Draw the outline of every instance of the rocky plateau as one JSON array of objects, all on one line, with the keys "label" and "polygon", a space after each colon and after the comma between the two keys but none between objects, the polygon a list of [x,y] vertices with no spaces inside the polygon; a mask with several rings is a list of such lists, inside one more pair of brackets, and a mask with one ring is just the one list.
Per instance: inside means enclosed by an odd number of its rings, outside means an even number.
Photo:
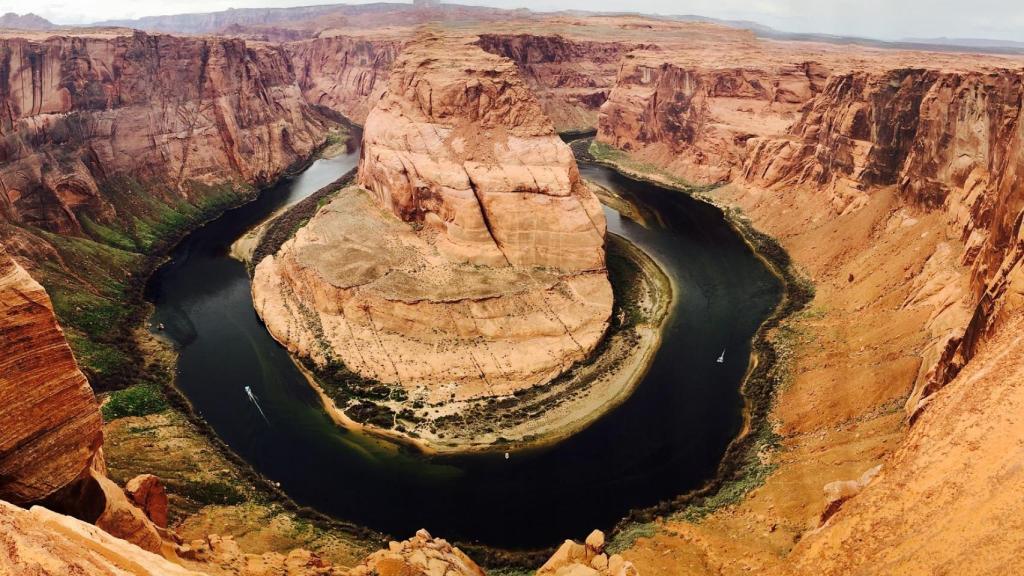
[{"label": "rocky plateau", "polygon": [[[605,216],[555,131],[596,129],[592,155],[629,173],[696,193],[778,240],[815,290],[812,303],[771,332],[771,342],[786,373],[770,405],[774,444],[757,455],[765,473],[737,480],[698,515],[691,507],[615,531],[607,551],[603,535],[564,544],[538,575],[1007,573],[1024,547],[1020,471],[1024,289],[1022,61],[1012,56],[891,50],[824,43],[767,41],[739,28],[661,18],[524,13],[449,7],[436,11],[376,6],[159,18],[132,25],[184,35],[102,28],[48,33],[4,31],[0,42],[0,303],[0,573],[478,575],[484,571],[457,548],[424,532],[355,562],[339,562],[294,545],[286,550],[246,536],[264,521],[249,519],[234,536],[218,536],[217,505],[184,514],[175,487],[151,477],[130,478],[124,491],[105,475],[104,431],[125,435],[126,419],[104,425],[92,388],[105,374],[90,345],[97,338],[78,314],[125,295],[108,289],[146,271],[131,259],[158,255],[168,211],[207,206],[230,189],[235,203],[305,160],[326,140],[336,113],[366,124],[358,184],[340,192],[276,254],[258,263],[253,287],[257,308],[275,337],[298,354],[435,402],[511,393],[549,380],[590,353],[605,333],[613,305],[605,267]],[[172,446],[148,438],[131,449],[150,454]],[[69,303],[67,285],[91,297]]]},{"label": "rocky plateau", "polygon": [[[503,395],[550,381],[593,350],[607,329],[613,300],[604,260],[605,219],[597,199],[580,178],[571,150],[563,143],[510,62],[481,50],[469,39],[428,36],[407,42],[389,76],[389,87],[367,119],[356,187],[344,191],[322,209],[279,253],[257,264],[253,287],[255,305],[272,333],[290,349],[325,366],[337,360],[364,378],[404,388],[411,399],[432,402]],[[462,73],[451,74],[454,61]]]}]

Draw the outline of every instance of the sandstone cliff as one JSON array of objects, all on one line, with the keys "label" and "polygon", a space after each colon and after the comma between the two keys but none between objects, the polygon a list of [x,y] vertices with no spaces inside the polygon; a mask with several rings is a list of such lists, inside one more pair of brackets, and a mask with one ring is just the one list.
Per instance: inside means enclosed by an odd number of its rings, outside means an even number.
[{"label": "sandstone cliff", "polygon": [[836,211],[852,210],[862,205],[872,188],[894,185],[906,205],[920,211],[944,213],[950,234],[963,244],[958,264],[970,271],[971,288],[964,300],[977,307],[971,322],[950,330],[940,321],[938,340],[928,355],[916,388],[908,400],[908,409],[914,410],[922,400],[952,378],[973,355],[979,343],[996,325],[1021,310],[1015,269],[1020,265],[1019,234],[1024,197],[1017,182],[1023,169],[1021,116],[1022,74],[1006,70],[962,72],[922,69],[902,69],[875,73],[861,72],[834,76],[784,139],[752,139],[744,176],[754,183],[775,188],[814,183],[834,194]]},{"label": "sandstone cliff", "polygon": [[0,500],[0,572],[7,574],[35,574],[46,575],[69,574],[87,574],[91,576],[156,576],[200,576],[198,572],[193,572],[119,538],[110,535],[96,527],[71,517],[55,513],[38,506],[25,510]]},{"label": "sandstone cliff", "polygon": [[101,418],[97,401],[85,377],[80,371],[61,330],[54,317],[50,300],[43,288],[36,282],[0,248],[0,425],[0,498],[18,503],[31,503],[47,498],[82,476],[89,468],[102,443]]},{"label": "sandstone cliff", "polygon": [[292,60],[297,82],[305,99],[312,104],[324,106],[341,113],[356,123],[364,123],[369,112],[387,87],[388,76],[402,44],[403,39],[335,35],[285,45]]},{"label": "sandstone cliff", "polygon": [[367,119],[358,179],[363,189],[349,189],[336,197],[276,255],[258,264],[254,281],[255,305],[272,333],[290,349],[325,366],[336,359],[361,376],[405,388],[411,398],[434,402],[505,394],[550,380],[590,353],[604,334],[611,310],[611,291],[604,266],[604,215],[596,198],[581,180],[570,150],[561,142],[511,62],[480,50],[470,39],[427,36],[406,45],[389,77],[389,89]]},{"label": "sandstone cliff", "polygon": [[[794,364],[774,410],[786,455],[771,460],[779,467],[755,493],[697,526],[674,522],[664,536],[637,546],[633,557],[642,570],[659,564],[655,552],[668,546],[679,564],[699,573],[737,574],[751,572],[834,574],[956,570],[965,573],[991,573],[1022,546],[1007,511],[1019,509],[1020,479],[1003,465],[1018,432],[1014,414],[1021,293],[1021,199],[1017,176],[1021,166],[1021,77],[1015,66],[996,58],[865,51],[847,54],[800,44],[772,45],[742,68],[740,77],[757,79],[741,91],[728,54],[703,67],[694,54],[641,53],[628,57],[603,112],[598,140],[621,151],[597,148],[609,159],[657,178],[677,177],[696,183],[730,182],[713,193],[716,201],[741,207],[755,225],[779,238],[801,268],[816,281],[817,294],[809,314],[793,321],[800,338],[780,336]],[[822,529],[809,531],[823,514],[829,520]],[[970,550],[991,550],[980,563]],[[729,87],[723,102],[717,98],[722,83]],[[807,89],[777,89],[792,82]],[[835,491],[857,486],[837,499]],[[790,553],[792,538],[802,540]]]},{"label": "sandstone cliff", "polygon": [[249,185],[269,182],[291,165],[307,157],[323,139],[324,125],[304,102],[285,52],[277,47],[247,45],[239,40],[152,36],[137,32],[131,36],[109,35],[52,36],[44,40],[0,38],[0,131],[4,136],[0,151],[0,213],[8,221],[67,234],[82,234],[82,216],[95,222],[129,224],[138,203],[113,194],[114,183],[133,182],[164,203],[199,202],[202,191],[195,185]]},{"label": "sandstone cliff", "polygon": [[829,73],[827,68],[817,63],[779,60],[747,65],[740,54],[728,54],[704,60],[699,54],[667,61],[664,53],[647,50],[625,55],[615,86],[599,115],[599,141],[627,151],[645,148],[645,157],[694,182],[710,183],[728,180],[737,174],[745,161],[745,142],[756,135],[784,133],[804,103],[823,88]]},{"label": "sandstone cliff", "polygon": [[573,39],[558,35],[518,34],[481,34],[479,42],[480,47],[487,51],[512,60],[558,131],[587,130],[597,126],[597,111],[606,100],[615,82],[620,60],[624,54],[643,46],[630,42],[607,42]]}]

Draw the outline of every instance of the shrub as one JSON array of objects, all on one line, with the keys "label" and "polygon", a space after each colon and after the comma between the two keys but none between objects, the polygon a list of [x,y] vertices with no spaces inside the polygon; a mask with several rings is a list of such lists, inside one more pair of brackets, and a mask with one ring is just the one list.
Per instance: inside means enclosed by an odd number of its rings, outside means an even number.
[{"label": "shrub", "polygon": [[108,402],[103,405],[102,412],[104,419],[108,422],[120,418],[131,416],[143,416],[163,411],[169,407],[165,397],[156,385],[146,383],[137,385],[111,393]]}]

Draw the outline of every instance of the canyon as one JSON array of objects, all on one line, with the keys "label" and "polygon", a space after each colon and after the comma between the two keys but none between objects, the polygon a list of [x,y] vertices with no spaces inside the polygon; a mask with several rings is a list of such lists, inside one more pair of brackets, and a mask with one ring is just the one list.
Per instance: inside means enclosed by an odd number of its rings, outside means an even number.
[{"label": "canyon", "polygon": [[[205,37],[113,30],[5,33],[0,41],[0,244],[0,498],[1,550],[2,568],[113,573],[468,574],[484,572],[464,552],[424,531],[374,554],[318,552],[214,533],[229,527],[212,519],[230,505],[177,513],[175,486],[169,485],[171,531],[160,525],[162,498],[133,500],[106,477],[104,453],[117,452],[117,474],[134,478],[140,457],[111,442],[174,417],[178,409],[103,423],[92,385],[105,391],[136,383],[139,373],[114,370],[105,358],[121,344],[99,337],[110,322],[86,313],[131,295],[133,279],[152,270],[154,256],[185,231],[302,165],[338,128],[339,114],[365,126],[357,183],[339,190],[272,255],[254,264],[254,303],[274,337],[322,369],[338,358],[355,375],[437,405],[509,394],[547,382],[590,354],[607,332],[613,305],[606,267],[605,215],[557,132],[597,130],[588,154],[624,173],[689,193],[721,207],[741,230],[756,229],[778,240],[796,273],[814,287],[814,300],[773,327],[757,359],[775,358],[769,410],[771,441],[754,454],[755,463],[674,508],[660,507],[619,526],[605,551],[604,535],[562,546],[540,574],[702,574],[999,573],[1021,550],[1019,452],[1022,288],[1021,59],[1011,56],[883,50],[823,43],[763,41],[744,29],[644,17],[486,12],[452,7],[443,18],[479,20],[421,30],[429,14],[366,8],[231,21],[216,17],[181,20]],[[128,313],[116,319],[140,356],[149,350]],[[186,422],[171,437],[203,437]],[[245,535],[259,519],[234,526]]]}]

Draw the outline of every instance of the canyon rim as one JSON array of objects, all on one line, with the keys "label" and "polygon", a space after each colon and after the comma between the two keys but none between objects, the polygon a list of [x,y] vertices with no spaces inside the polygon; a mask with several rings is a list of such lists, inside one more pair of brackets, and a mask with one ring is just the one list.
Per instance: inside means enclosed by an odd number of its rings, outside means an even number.
[{"label": "canyon rim", "polygon": [[[0,549],[2,574],[572,575],[1013,573],[1024,542],[1021,472],[1024,270],[1024,53],[1012,43],[949,40],[890,42],[822,34],[792,35],[748,22],[632,14],[545,12],[420,2],[239,9],[63,26],[34,15],[0,16]],[[733,417],[715,433],[689,439],[713,464],[692,488],[657,499],[618,493],[633,511],[529,549],[483,545],[436,531],[426,513],[419,531],[388,535],[316,509],[293,495],[292,477],[270,478],[258,446],[295,429],[324,436],[376,474],[423,474],[437,490],[394,497],[432,499],[476,466],[513,479],[546,454],[560,457],[550,484],[579,487],[577,513],[610,505],[609,493],[654,469],[631,461],[679,447],[657,431],[702,413]],[[211,338],[185,304],[168,312],[154,301],[152,279],[174,274],[188,261],[200,272],[234,270],[231,283],[197,282],[187,297],[214,308],[222,284],[246,309],[223,307],[224,324],[254,322],[281,354],[257,356],[253,366],[220,366],[233,392],[216,398],[235,426],[202,405],[181,359]],[[747,332],[692,324],[678,310],[746,310],[750,302],[723,301],[745,277],[734,261],[710,282],[684,268],[724,258],[727,246],[739,246],[772,282],[752,283],[748,298],[770,303]],[[694,233],[693,258],[676,260],[670,243],[642,242],[674,227]],[[652,369],[659,354],[708,366],[671,382]],[[351,499],[351,477],[322,477],[323,492]],[[688,350],[666,350],[675,329],[698,334]],[[226,246],[244,236],[243,263],[227,264]],[[226,365],[243,341],[213,341]],[[271,378],[286,368],[300,375],[301,387]],[[688,209],[655,201],[685,195]],[[233,237],[202,245],[202,231]],[[694,393],[651,397],[655,388]],[[651,427],[628,428],[624,413]]]}]

